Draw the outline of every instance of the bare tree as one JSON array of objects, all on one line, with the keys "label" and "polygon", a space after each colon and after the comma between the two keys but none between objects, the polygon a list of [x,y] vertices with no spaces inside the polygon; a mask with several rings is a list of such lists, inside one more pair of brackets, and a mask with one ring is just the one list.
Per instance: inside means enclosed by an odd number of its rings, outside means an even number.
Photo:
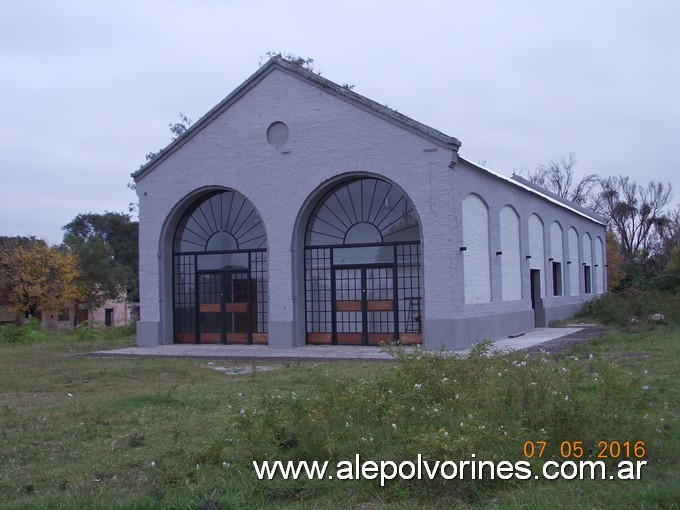
[{"label": "bare tree", "polygon": [[629,258],[634,257],[642,252],[648,254],[669,222],[669,217],[665,214],[664,209],[670,202],[672,198],[672,190],[671,185],[650,181],[646,186],[641,186],[624,176],[606,178],[601,180],[600,209],[606,218],[611,228],[615,231],[624,251]]},{"label": "bare tree", "polygon": [[592,202],[593,196],[593,190],[599,181],[599,177],[595,174],[589,174],[577,180],[574,169],[577,162],[574,152],[570,152],[567,158],[562,157],[557,161],[551,160],[548,165],[541,165],[533,172],[528,172],[527,177],[530,181],[545,188],[561,197],[583,206],[587,206]]}]

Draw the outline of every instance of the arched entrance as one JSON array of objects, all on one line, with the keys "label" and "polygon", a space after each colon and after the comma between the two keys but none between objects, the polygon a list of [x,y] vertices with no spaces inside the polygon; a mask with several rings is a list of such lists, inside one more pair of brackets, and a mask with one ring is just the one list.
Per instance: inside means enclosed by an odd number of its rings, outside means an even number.
[{"label": "arched entrance", "polygon": [[338,185],[325,194],[313,209],[305,234],[305,289],[306,341],[311,344],[375,345],[383,342],[422,343],[422,278],[420,256],[420,226],[412,203],[398,187],[378,178],[357,178]]},{"label": "arched entrance", "polygon": [[253,204],[240,193],[233,191],[215,191],[202,196],[187,209],[176,228],[173,243],[173,314],[174,342],[179,343],[268,343],[267,267],[266,233],[261,219]]}]

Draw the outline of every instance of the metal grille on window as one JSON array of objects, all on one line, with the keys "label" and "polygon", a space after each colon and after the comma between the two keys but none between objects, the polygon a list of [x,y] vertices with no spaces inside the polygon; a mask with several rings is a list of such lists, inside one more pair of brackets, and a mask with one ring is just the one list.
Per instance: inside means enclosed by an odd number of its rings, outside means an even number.
[{"label": "metal grille on window", "polygon": [[420,230],[413,206],[404,193],[394,186],[380,179],[366,178],[347,182],[333,189],[321,199],[313,211],[307,227],[305,258],[306,319],[307,343],[376,344],[385,342],[420,343],[422,339],[422,318],[420,248]]},{"label": "metal grille on window", "polygon": [[173,282],[174,338],[179,343],[267,343],[268,339],[268,285],[266,236],[262,222],[253,204],[238,192],[222,191],[209,194],[196,201],[184,214],[176,230],[174,245]]}]

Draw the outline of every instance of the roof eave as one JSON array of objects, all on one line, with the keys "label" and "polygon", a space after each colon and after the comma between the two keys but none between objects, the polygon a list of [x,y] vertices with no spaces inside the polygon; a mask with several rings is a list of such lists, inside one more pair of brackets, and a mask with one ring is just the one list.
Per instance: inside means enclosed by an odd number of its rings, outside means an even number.
[{"label": "roof eave", "polygon": [[548,189],[543,192],[533,187],[523,183],[517,180],[494,171],[479,164],[470,161],[460,156],[459,159],[470,165],[510,184],[525,190],[546,200],[562,208],[570,211],[591,221],[605,226],[605,219],[601,215],[581,207],[565,199],[550,196]]}]

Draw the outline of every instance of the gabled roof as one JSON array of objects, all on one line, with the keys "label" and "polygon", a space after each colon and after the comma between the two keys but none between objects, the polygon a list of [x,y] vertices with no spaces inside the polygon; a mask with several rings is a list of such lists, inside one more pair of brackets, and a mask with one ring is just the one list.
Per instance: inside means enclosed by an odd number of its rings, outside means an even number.
[{"label": "gabled roof", "polygon": [[[456,153],[461,145],[460,141],[439,131],[357,93],[352,91],[349,87],[339,85],[306,68],[279,57],[272,57],[238,87],[194,124],[178,138],[172,142],[153,159],[131,175],[135,181],[139,181],[165,159],[204,128],[215,118],[221,114],[274,70],[279,70],[313,85],[330,94],[431,141]],[[560,197],[524,179],[515,176],[511,178],[457,156],[460,160],[513,186],[521,188],[548,201],[597,223],[604,224],[604,217]]]},{"label": "gabled roof", "polygon": [[461,145],[460,141],[426,125],[412,119],[353,91],[348,87],[339,85],[301,66],[279,57],[272,57],[230,94],[194,124],[184,133],[165,148],[153,159],[131,175],[137,181],[142,178],[178,148],[195,135],[270,73],[276,69],[280,70],[307,82],[327,92],[356,106],[456,152]]}]

